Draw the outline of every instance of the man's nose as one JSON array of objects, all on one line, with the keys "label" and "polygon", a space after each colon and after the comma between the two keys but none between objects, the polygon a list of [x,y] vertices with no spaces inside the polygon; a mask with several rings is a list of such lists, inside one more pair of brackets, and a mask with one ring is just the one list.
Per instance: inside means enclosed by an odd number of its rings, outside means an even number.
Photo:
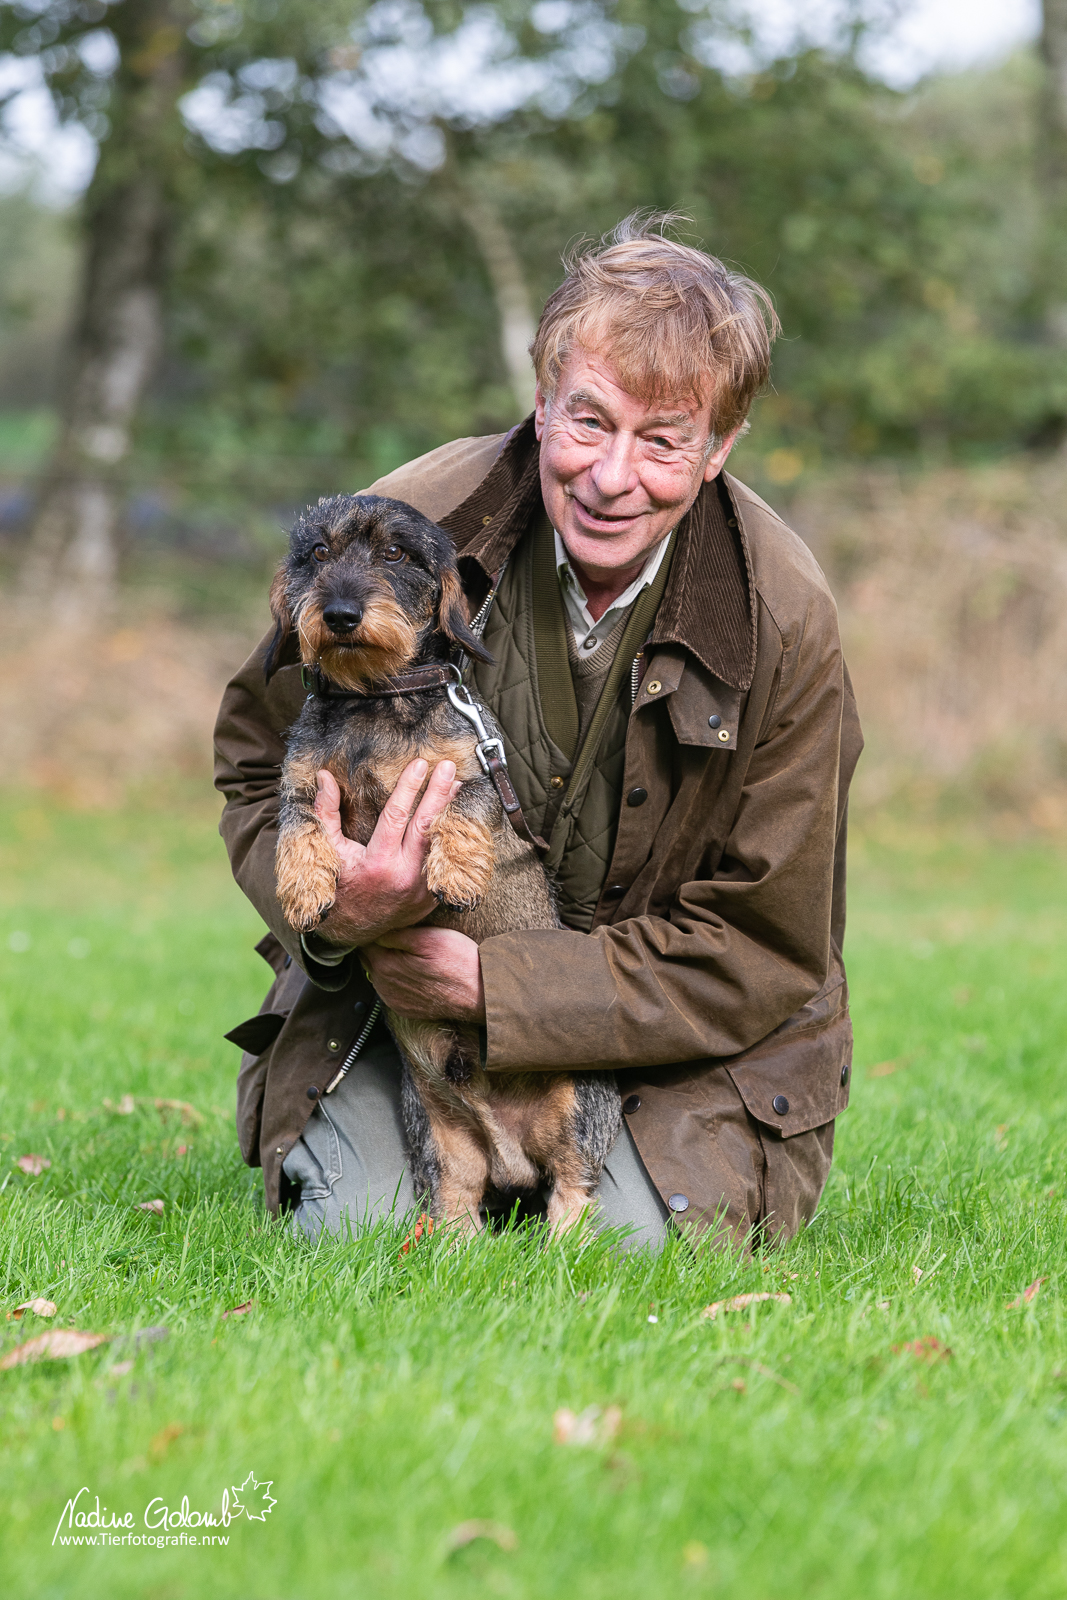
[{"label": "man's nose", "polygon": [[633,436],[620,431],[607,435],[603,451],[597,458],[591,469],[592,480],[599,493],[606,498],[612,498],[631,492],[637,485],[636,460],[636,441]]}]

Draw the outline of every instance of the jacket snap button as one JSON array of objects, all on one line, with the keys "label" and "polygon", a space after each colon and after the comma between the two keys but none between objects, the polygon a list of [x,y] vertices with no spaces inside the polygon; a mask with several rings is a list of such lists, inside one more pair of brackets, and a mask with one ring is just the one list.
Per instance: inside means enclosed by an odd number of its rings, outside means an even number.
[{"label": "jacket snap button", "polygon": [[483,527],[488,525],[492,520],[492,515],[487,515],[482,517],[482,523]]},{"label": "jacket snap button", "polygon": [[850,1073],[850,1069],[848,1064],[846,1064],[842,1067],[840,1081],[842,1087],[846,1086],[848,1082]]},{"label": "jacket snap button", "polygon": [[284,1146],[279,1146],[276,1150],[276,1154],[280,1156],[284,1154]]},{"label": "jacket snap button", "polygon": [[308,1100],[314,1100],[319,1097],[320,1091],[318,1087],[313,1085],[307,1087],[306,1093]]},{"label": "jacket snap button", "polygon": [[627,805],[631,807],[638,807],[644,804],[648,797],[647,790],[641,787],[636,787],[629,792],[626,798]]},{"label": "jacket snap button", "polygon": [[624,1101],[622,1107],[624,1114],[631,1115],[637,1111],[641,1105],[641,1100],[639,1096],[635,1094],[630,1094]]},{"label": "jacket snap button", "polygon": [[662,683],[658,680],[652,680],[647,686],[647,693],[650,695],[658,694],[662,688]]},{"label": "jacket snap button", "polygon": [[603,892],[604,899],[611,900],[621,899],[626,894],[626,886],[618,884],[608,886]]},{"label": "jacket snap button", "polygon": [[728,743],[730,738],[730,734],[728,729],[723,728],[719,730],[717,737],[722,743]]},{"label": "jacket snap button", "polygon": [[783,1116],[788,1113],[790,1107],[788,1099],[783,1095],[776,1095],[772,1102],[773,1109],[779,1116]]},{"label": "jacket snap button", "polygon": [[550,786],[555,789],[562,788],[564,783],[562,776],[554,775],[550,779]]},{"label": "jacket snap button", "polygon": [[689,1197],[683,1194],[677,1193],[668,1197],[667,1203],[670,1210],[677,1213],[683,1212],[688,1209],[690,1203]]},{"label": "jacket snap button", "polygon": [[335,1038],[332,1038],[327,1041],[327,1048],[332,1052],[337,1052],[341,1047],[341,1041]]},{"label": "jacket snap button", "polygon": [[716,729],[721,726],[722,718],[717,714],[713,714],[708,718],[709,725],[712,729]]}]

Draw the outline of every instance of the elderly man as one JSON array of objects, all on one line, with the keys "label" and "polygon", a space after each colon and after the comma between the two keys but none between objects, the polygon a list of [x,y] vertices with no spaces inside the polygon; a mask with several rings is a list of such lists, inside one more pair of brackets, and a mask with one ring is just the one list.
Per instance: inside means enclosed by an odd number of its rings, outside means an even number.
[{"label": "elderly man", "polygon": [[[576,256],[545,309],[532,350],[538,381],[535,413],[506,436],[457,440],[386,476],[372,491],[407,501],[451,532],[473,613],[491,596],[483,637],[495,660],[472,671],[478,693],[504,728],[512,781],[557,882],[563,929],[506,933],[478,946],[460,933],[421,925],[434,905],[422,875],[430,824],[449,799],[455,768],[408,767],[366,848],[342,836],[335,782],[321,773],[317,810],[343,861],[336,905],[318,931],[301,939],[285,923],[274,893],[274,847],[284,736],[304,698],[296,656],[266,684],[263,643],[228,686],[217,727],[217,784],[228,799],[221,825],[237,879],[271,930],[258,947],[277,973],[260,1015],[230,1035],[244,1048],[237,1116],[244,1159],[263,1164],[268,1205],[294,1207],[296,1224],[312,1233],[414,1206],[399,1117],[399,1059],[382,1025],[366,1030],[375,993],[397,1012],[479,1022],[489,1073],[574,1068],[615,1072],[625,1119],[598,1192],[600,1217],[654,1247],[673,1225],[743,1245],[789,1238],[814,1211],[830,1168],[835,1118],[847,1103],[852,1043],[842,962],[846,796],[861,740],[830,593],[808,549],[758,497],[721,471],[768,369],[774,318],[765,293],[712,258],[630,221],[606,245]],[[358,1044],[353,1070],[325,1094]]]}]

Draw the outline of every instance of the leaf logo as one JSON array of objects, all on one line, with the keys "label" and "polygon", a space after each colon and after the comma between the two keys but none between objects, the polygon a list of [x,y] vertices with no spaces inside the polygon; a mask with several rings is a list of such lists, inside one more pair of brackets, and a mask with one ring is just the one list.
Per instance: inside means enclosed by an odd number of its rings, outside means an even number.
[{"label": "leaf logo", "polygon": [[255,1479],[254,1474],[250,1471],[244,1483],[238,1487],[234,1486],[231,1490],[233,1509],[235,1515],[243,1511],[247,1519],[264,1521],[277,1502],[269,1493],[273,1480],[262,1483]]}]

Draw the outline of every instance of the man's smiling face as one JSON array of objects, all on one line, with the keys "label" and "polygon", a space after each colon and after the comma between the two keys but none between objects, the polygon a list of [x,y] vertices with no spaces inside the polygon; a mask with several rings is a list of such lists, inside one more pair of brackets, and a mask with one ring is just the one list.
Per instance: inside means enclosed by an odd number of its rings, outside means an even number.
[{"label": "man's smiling face", "polygon": [[716,477],[737,435],[731,433],[709,456],[710,397],[648,402],[626,391],[609,360],[579,346],[568,355],[551,401],[537,387],[536,430],[541,443],[540,472],[544,505],[572,560],[593,579],[636,569],[690,508],[703,482]]}]

